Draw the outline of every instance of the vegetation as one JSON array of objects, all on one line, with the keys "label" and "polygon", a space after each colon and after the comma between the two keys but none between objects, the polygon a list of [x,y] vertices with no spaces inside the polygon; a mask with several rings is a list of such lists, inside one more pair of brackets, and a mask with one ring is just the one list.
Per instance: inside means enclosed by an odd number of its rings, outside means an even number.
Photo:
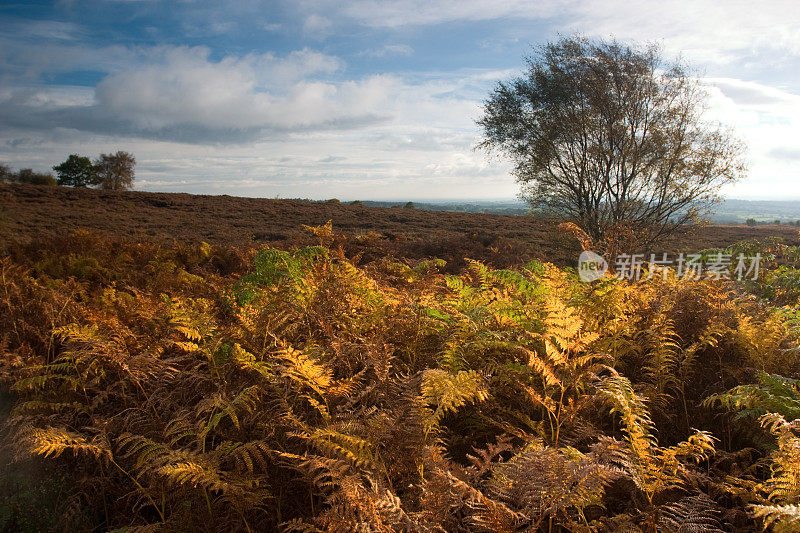
[{"label": "vegetation", "polygon": [[745,171],[741,158],[742,146],[719,126],[703,122],[701,115],[705,94],[683,65],[664,61],[655,45],[640,49],[614,42],[594,41],[582,38],[564,38],[539,48],[537,56],[528,59],[528,72],[521,77],[498,84],[484,105],[484,117],[478,121],[485,135],[482,147],[500,152],[514,161],[514,173],[531,205],[575,223],[596,242],[618,241],[633,250],[639,245],[646,247],[684,224],[693,222],[718,200],[716,193],[720,187],[741,177]]},{"label": "vegetation", "polygon": [[128,190],[133,188],[135,159],[130,153],[119,151],[114,154],[102,154],[92,163],[88,157],[72,154],[62,163],[53,167],[58,176],[57,180],[51,173],[39,174],[30,169],[22,169],[16,173],[12,172],[8,165],[0,164],[0,181],[13,182],[41,185],[58,185],[76,187],[96,186],[101,189],[112,190]]},{"label": "vegetation", "polygon": [[333,233],[330,224],[311,228],[314,244],[252,251],[221,246],[131,242],[80,231],[65,238],[11,245],[0,262],[0,336],[3,356],[0,377],[15,405],[5,427],[23,462],[48,465],[36,482],[1,484],[0,528],[36,530],[47,517],[38,512],[47,487],[60,486],[50,529],[353,531],[752,531],[767,527],[795,532],[799,523],[798,389],[797,292],[768,293],[780,265],[789,273],[797,250],[766,243],[743,243],[738,249],[759,249],[769,259],[770,275],[745,287],[723,280],[661,278],[633,283],[609,278],[585,285],[573,272],[535,261],[516,269],[496,269],[475,260],[455,274],[440,260],[399,261],[379,254],[370,259],[346,253],[355,239]]},{"label": "vegetation", "polygon": [[127,152],[119,151],[113,154],[101,154],[94,162],[93,166],[96,177],[96,184],[100,189],[117,190],[127,190],[133,188],[135,159],[133,155]]},{"label": "vegetation", "polygon": [[68,159],[59,165],[53,167],[53,169],[58,175],[58,184],[75,187],[84,187],[98,184],[98,178],[96,170],[88,157],[71,154]]},{"label": "vegetation", "polygon": [[51,173],[38,173],[29,168],[21,169],[17,172],[13,172],[8,165],[0,164],[0,181],[22,183],[36,185],[56,185],[57,182]]}]

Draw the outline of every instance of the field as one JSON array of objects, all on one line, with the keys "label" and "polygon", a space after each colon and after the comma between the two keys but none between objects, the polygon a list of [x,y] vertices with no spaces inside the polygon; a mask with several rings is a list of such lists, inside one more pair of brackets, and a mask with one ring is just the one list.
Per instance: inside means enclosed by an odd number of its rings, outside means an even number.
[{"label": "field", "polygon": [[637,282],[609,278],[582,283],[571,268],[580,248],[551,221],[524,217],[365,207],[337,203],[66,189],[61,187],[3,186],[0,259],[0,465],[0,531],[571,531],[797,531],[800,526],[800,256],[796,227],[709,226],[668,243],[670,251],[728,247],[727,253],[763,254],[764,266],[758,280],[682,279],[673,272]]}]

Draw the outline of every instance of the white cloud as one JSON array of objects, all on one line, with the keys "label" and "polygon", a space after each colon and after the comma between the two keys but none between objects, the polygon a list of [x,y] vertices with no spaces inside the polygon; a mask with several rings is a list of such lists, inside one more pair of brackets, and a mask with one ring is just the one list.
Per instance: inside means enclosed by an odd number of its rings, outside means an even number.
[{"label": "white cloud", "polygon": [[377,48],[369,49],[362,52],[358,55],[365,56],[376,57],[399,56],[409,56],[413,54],[414,50],[411,46],[400,44],[387,44]]},{"label": "white cloud", "polygon": [[315,13],[306,17],[303,23],[303,33],[307,36],[318,39],[326,37],[329,33],[333,25],[332,20]]},{"label": "white cloud", "polygon": [[287,73],[296,73],[292,65],[278,64],[271,74],[278,75],[271,80],[264,80],[264,71],[256,72],[256,66],[262,61],[255,57],[253,61],[225,60],[215,64],[204,58],[180,54],[160,66],[117,74],[103,81],[97,88],[97,100],[100,107],[117,116],[131,121],[144,130],[156,130],[185,124],[216,130],[246,130],[250,128],[291,129],[321,126],[338,122],[372,120],[377,116],[393,82],[392,78],[385,76],[372,76],[360,81],[334,83],[302,79],[292,82]]},{"label": "white cloud", "polygon": [[770,51],[778,51],[795,55],[800,54],[800,13],[794,0],[774,0],[756,3],[748,0],[728,0],[721,2],[714,0],[662,0],[658,2],[634,3],[624,0],[608,0],[601,3],[588,0],[574,3],[568,11],[576,17],[566,25],[567,29],[603,36],[615,35],[621,38],[641,41],[662,40],[666,49],[673,54],[683,54],[691,60],[723,63],[737,61]]},{"label": "white cloud", "polygon": [[800,127],[800,95],[756,82],[725,78],[710,78],[703,81],[709,94],[709,107],[705,118],[731,126],[736,134],[744,140],[747,146],[750,170],[748,178],[737,184],[726,188],[724,192],[731,196],[745,199],[779,195],[800,196],[800,188],[797,183],[800,142],[797,132]]},{"label": "white cloud", "polygon": [[316,79],[336,72],[342,63],[334,57],[305,49],[280,57],[267,53],[211,60],[207,48],[163,47],[148,51],[149,61],[109,75],[96,87],[93,100],[80,102],[74,101],[76,91],[68,91],[72,101],[58,101],[59,89],[37,88],[4,92],[0,100],[6,122],[18,126],[42,127],[49,121],[52,127],[70,127],[80,130],[202,142],[213,140],[220,142],[258,139],[267,130],[293,130],[309,128],[351,128],[385,119],[386,101],[398,81],[391,76],[375,75],[352,81],[335,82]]},{"label": "white cloud", "polygon": [[444,0],[433,2],[426,0],[412,0],[401,2],[393,0],[354,0],[342,7],[334,2],[313,2],[314,9],[346,17],[366,26],[394,28],[417,25],[433,25],[456,21],[472,21],[507,20],[512,24],[516,21],[544,21],[554,29],[604,37],[613,36],[641,41],[663,40],[666,49],[673,54],[682,53],[694,61],[732,62],[753,56],[755,52],[781,51],[796,55],[800,54],[800,11],[795,0],[773,0],[755,3],[750,0],[662,0],[658,2],[632,2],[628,0],[509,0],[501,2],[486,2],[482,0]]},{"label": "white cloud", "polygon": [[[137,187],[148,190],[181,191],[266,196],[360,199],[379,198],[417,198],[512,197],[518,189],[504,162],[489,162],[483,153],[472,151],[478,136],[473,120],[479,115],[478,103],[462,91],[487,82],[480,70],[423,77],[413,82],[383,75],[336,83],[302,76],[268,94],[281,104],[270,111],[258,107],[259,92],[270,77],[265,69],[257,76],[253,67],[262,57],[236,58],[215,62],[197,50],[178,50],[155,71],[137,67],[104,90],[132,85],[143,97],[124,93],[119,102],[102,104],[147,122],[141,127],[168,129],[190,117],[195,141],[200,130],[207,131],[206,141],[189,144],[175,142],[176,137],[161,136],[155,131],[103,131],[104,123],[82,130],[52,129],[50,119],[41,121],[38,133],[15,126],[0,129],[0,158],[15,167],[23,164],[44,171],[73,153],[95,154],[123,149],[137,155]],[[384,122],[367,122],[351,128],[329,129],[317,127],[299,128],[274,135],[250,135],[233,144],[217,145],[217,120],[230,125],[241,123],[260,124],[265,120],[294,125],[368,108],[387,116]],[[57,97],[48,93],[31,96],[51,110],[94,102],[91,90],[65,91]],[[206,86],[191,94],[183,93],[204,79]],[[270,60],[282,69],[289,56]],[[303,66],[318,60],[295,61]],[[311,67],[300,72],[321,72]],[[10,120],[1,108],[0,117]]]}]

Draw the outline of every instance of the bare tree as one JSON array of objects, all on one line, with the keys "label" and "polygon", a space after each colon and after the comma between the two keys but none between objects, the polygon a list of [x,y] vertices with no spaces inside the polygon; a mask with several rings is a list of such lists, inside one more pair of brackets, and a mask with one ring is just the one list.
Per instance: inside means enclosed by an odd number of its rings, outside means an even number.
[{"label": "bare tree", "polygon": [[744,176],[743,145],[721,126],[702,121],[706,94],[681,63],[666,63],[655,44],[640,49],[611,41],[597,41],[576,37],[564,38],[539,48],[535,56],[527,59],[528,70],[522,77],[499,83],[484,103],[484,115],[478,122],[485,134],[481,147],[508,155],[515,164],[513,173],[522,186],[521,194],[533,207],[574,222],[596,242],[607,241],[615,234],[625,233],[628,247],[648,246],[680,225],[692,223],[718,200],[719,187]]},{"label": "bare tree", "polygon": [[133,155],[123,151],[119,151],[114,154],[102,154],[94,161],[94,168],[96,176],[96,183],[101,189],[124,190],[133,189],[135,159]]}]

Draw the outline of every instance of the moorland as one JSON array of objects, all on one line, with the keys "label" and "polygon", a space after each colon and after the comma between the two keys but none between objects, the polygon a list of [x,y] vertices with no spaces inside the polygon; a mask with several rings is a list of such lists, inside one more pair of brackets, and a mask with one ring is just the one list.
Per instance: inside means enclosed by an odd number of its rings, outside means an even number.
[{"label": "moorland", "polygon": [[797,229],[789,226],[707,226],[672,239],[667,250],[762,254],[762,275],[745,281],[681,278],[673,272],[638,281],[604,278],[585,284],[573,271],[580,246],[553,221],[533,217],[440,212],[316,202],[5,185],[0,188],[0,383],[2,427],[0,454],[0,531],[491,531],[798,531],[800,487],[800,313],[800,252]]}]

